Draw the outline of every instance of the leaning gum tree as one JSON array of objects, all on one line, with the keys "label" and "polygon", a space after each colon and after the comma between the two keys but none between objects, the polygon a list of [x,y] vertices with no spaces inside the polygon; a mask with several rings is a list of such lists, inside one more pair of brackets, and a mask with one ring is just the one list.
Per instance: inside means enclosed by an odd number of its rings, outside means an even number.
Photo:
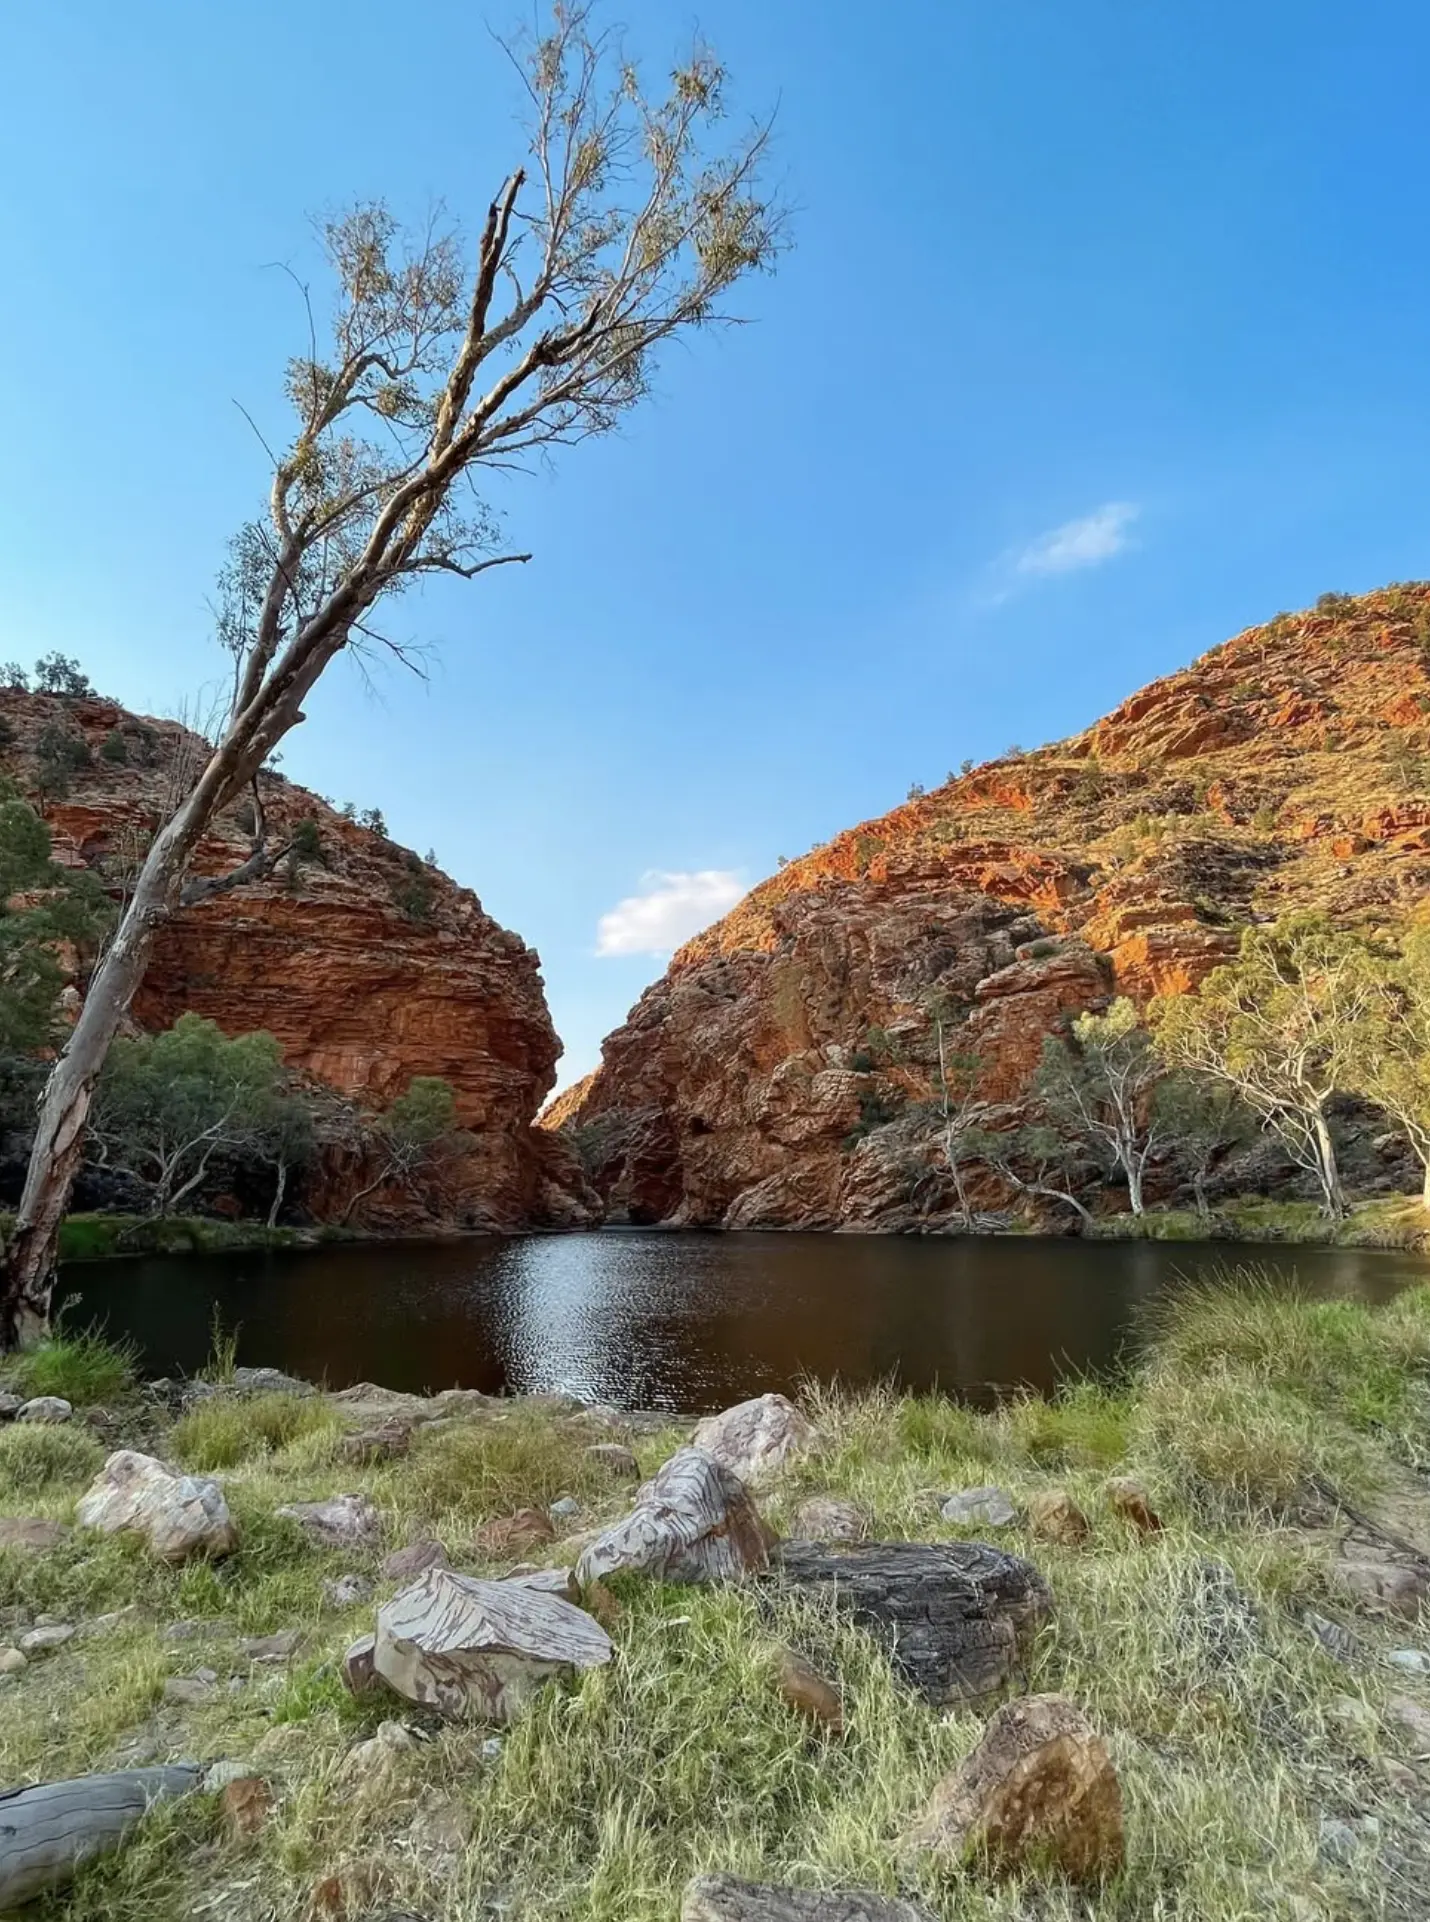
[{"label": "leaning gum tree", "polygon": [[509,48],[528,100],[528,158],[500,184],[473,250],[440,221],[408,232],[379,204],[360,206],[323,230],[337,293],[326,347],[309,310],[309,351],[289,364],[285,385],[297,432],[273,465],[266,512],[239,532],[220,586],[219,637],[233,659],[233,695],[212,748],[156,830],[117,927],[41,1100],[28,1174],[0,1280],[0,1347],[27,1343],[46,1330],[59,1230],[82,1153],[96,1083],[163,924],[191,903],[269,874],[285,850],[271,846],[257,805],[250,856],[227,876],[191,877],[193,852],[215,816],[257,785],[258,770],[299,721],[309,692],[339,653],[383,645],[407,657],[373,625],[380,602],[433,573],[472,577],[528,555],[500,551],[495,520],[478,491],[484,476],[612,429],[646,394],[661,343],[732,318],[722,301],[739,280],[772,264],[781,244],[781,212],[762,184],[768,127],[728,137],[723,124],[724,71],[698,44],[660,98],[648,94],[613,38],[594,29],[587,5],[557,5],[548,35]]}]

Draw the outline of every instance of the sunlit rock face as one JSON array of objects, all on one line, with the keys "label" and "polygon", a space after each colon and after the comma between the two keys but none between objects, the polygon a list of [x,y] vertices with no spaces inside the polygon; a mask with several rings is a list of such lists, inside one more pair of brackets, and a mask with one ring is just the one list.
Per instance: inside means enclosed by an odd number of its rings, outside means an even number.
[{"label": "sunlit rock face", "polygon": [[[1150,684],[1080,736],[979,767],[789,863],[680,953],[605,1044],[602,1066],[543,1117],[578,1146],[613,1218],[739,1227],[938,1227],[952,1198],[937,1188],[938,1047],[977,1057],[982,1093],[1014,1119],[1047,1035],[1078,1010],[1191,989],[1235,947],[1240,926],[1296,908],[1320,908],[1349,924],[1395,924],[1426,900],[1430,880],[1430,587],[1414,584],[1328,604],[1242,633],[1181,672]],[[1003,1200],[985,1177],[980,1202]]]},{"label": "sunlit rock face", "polygon": [[[386,1103],[416,1075],[441,1076],[452,1085],[467,1144],[443,1183],[454,1217],[501,1227],[586,1220],[590,1205],[574,1158],[560,1141],[530,1125],[553,1083],[560,1046],[548,1014],[537,953],[485,913],[477,896],[419,858],[278,775],[263,775],[259,786],[271,837],[282,846],[300,820],[316,824],[318,853],[299,864],[186,909],[163,929],[133,1013],[142,1026],[160,1028],[190,1009],[234,1033],[267,1028],[292,1066],[373,1107]],[[4,772],[39,806],[51,828],[58,860],[93,869],[117,895],[202,744],[178,724],[134,716],[106,700],[61,698],[0,689]],[[226,873],[243,861],[250,846],[244,804],[228,811],[198,850],[197,872]],[[319,1214],[338,1214],[365,1171],[341,1154],[328,1154],[317,1173],[311,1200]],[[89,760],[67,768],[53,792],[45,774],[57,733],[82,742]],[[378,1194],[370,1207],[392,1214],[395,1198]]]}]

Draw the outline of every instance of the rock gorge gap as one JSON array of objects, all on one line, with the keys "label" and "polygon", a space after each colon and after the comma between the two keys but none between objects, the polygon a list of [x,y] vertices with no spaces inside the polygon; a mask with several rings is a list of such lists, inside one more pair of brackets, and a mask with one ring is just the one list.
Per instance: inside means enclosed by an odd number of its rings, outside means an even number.
[{"label": "rock gorge gap", "polygon": [[[937,1021],[979,1062],[980,1093],[1013,1112],[1058,1022],[1121,993],[1137,999],[1189,990],[1235,949],[1241,926],[1311,907],[1353,927],[1396,926],[1425,911],[1430,881],[1430,585],[1405,583],[1360,597],[1325,595],[1314,609],[1251,628],[1133,695],[1111,714],[1071,739],[983,764],[790,862],[680,952],[604,1045],[602,1066],[545,1111],[544,1126],[573,1140],[613,1219],[705,1226],[903,1230],[948,1222],[928,1184],[937,1167]],[[1380,1186],[1417,1185],[1387,1149]],[[1266,1164],[1258,1178],[1273,1188],[1288,1177]]]},{"label": "rock gorge gap", "polygon": [[[319,854],[296,868],[187,907],[164,928],[132,1013],[141,1026],[160,1029],[190,1009],[234,1034],[264,1028],[276,1036],[291,1067],[368,1105],[382,1106],[416,1075],[440,1076],[452,1086],[464,1141],[459,1161],[446,1172],[453,1224],[508,1229],[581,1224],[591,1216],[590,1199],[570,1150],[532,1122],[553,1083],[561,1047],[548,1013],[536,952],[485,913],[478,898],[434,867],[275,772],[259,776],[263,808],[279,837],[303,819],[316,823]],[[57,861],[94,870],[117,898],[200,742],[174,721],[138,718],[107,699],[63,697],[4,688],[0,690],[0,770],[38,807],[51,830]],[[320,1219],[338,1217],[363,1175],[350,1156],[327,1154],[311,1180],[306,1205]],[[242,861],[249,845],[239,806],[229,809],[200,847],[195,873],[228,873]],[[410,1214],[379,1193],[355,1219],[372,1227],[402,1227]],[[42,736],[81,741],[47,793]]]}]

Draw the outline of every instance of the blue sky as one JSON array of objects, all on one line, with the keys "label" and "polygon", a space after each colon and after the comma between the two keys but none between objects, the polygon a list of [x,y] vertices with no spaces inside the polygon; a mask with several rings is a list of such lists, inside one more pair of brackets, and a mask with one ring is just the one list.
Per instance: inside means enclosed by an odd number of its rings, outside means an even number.
[{"label": "blue sky", "polygon": [[[430,685],[388,672],[373,693],[340,662],[285,749],[285,772],[337,798],[381,807],[396,838],[439,859],[540,951],[569,1079],[585,1069],[675,940],[775,865],[973,758],[1065,734],[1228,633],[1317,596],[1429,573],[1430,248],[1426,247],[1430,14],[1410,0],[1139,6],[1128,0],[912,0],[879,9],[845,0],[630,0],[607,11],[655,72],[698,25],[730,65],[739,102],[777,109],[776,167],[796,208],[793,252],[746,299],[749,326],[675,349],[652,401],[614,438],[563,454],[550,472],[502,483],[495,500],[532,565],[434,589],[404,608],[406,630],[438,650]],[[510,76],[488,37],[522,11],[428,0],[399,14],[373,0],[248,0],[240,7],[68,0],[0,20],[0,402],[0,658],[76,653],[105,692],[168,713],[216,673],[207,605],[227,537],[261,499],[265,461],[234,401],[281,433],[280,372],[303,336],[291,282],[272,263],[316,272],[308,215],[374,194],[415,215],[439,195],[474,222],[520,145]]]}]

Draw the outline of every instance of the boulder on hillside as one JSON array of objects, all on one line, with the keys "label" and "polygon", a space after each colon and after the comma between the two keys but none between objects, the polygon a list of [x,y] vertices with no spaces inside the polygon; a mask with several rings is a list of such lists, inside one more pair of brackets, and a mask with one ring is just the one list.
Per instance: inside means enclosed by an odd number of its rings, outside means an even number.
[{"label": "boulder on hillside", "polygon": [[508,1723],[517,1717],[540,1687],[553,1677],[605,1664],[614,1652],[608,1635],[589,1615],[565,1601],[520,1582],[487,1582],[435,1567],[379,1610],[372,1659],[373,1672],[398,1694],[453,1719]]},{"label": "boulder on hillside", "polygon": [[861,1891],[822,1891],[753,1883],[726,1874],[702,1875],[687,1885],[683,1895],[679,1922],[933,1922],[927,1912],[903,1901]]},{"label": "boulder on hillside", "polygon": [[100,1474],[76,1507],[76,1524],[107,1534],[128,1530],[145,1536],[154,1555],[164,1561],[177,1562],[198,1554],[216,1557],[228,1554],[237,1546],[238,1534],[218,1483],[208,1478],[179,1474],[154,1458],[130,1449],[111,1454]]},{"label": "boulder on hillside", "polygon": [[597,1536],[582,1552],[576,1565],[576,1578],[582,1587],[622,1569],[676,1582],[702,1582],[737,1579],[767,1566],[770,1538],[749,1491],[735,1474],[697,1447],[679,1449],[638,1492],[631,1513]]},{"label": "boulder on hillside", "polygon": [[757,1483],[776,1474],[790,1462],[810,1453],[820,1443],[819,1433],[799,1409],[782,1394],[771,1393],[746,1401],[702,1420],[694,1431],[693,1444],[747,1483]]},{"label": "boulder on hillside", "polygon": [[1027,1562],[982,1543],[872,1543],[853,1545],[788,1541],[778,1547],[770,1580],[821,1599],[882,1641],[897,1672],[933,1706],[981,1701],[1018,1678],[1035,1628],[1051,1611],[1051,1595],[1039,1571]]},{"label": "boulder on hillside", "polygon": [[910,1839],[916,1846],[952,1852],[1002,1874],[1052,1866],[1075,1881],[1096,1881],[1118,1871],[1125,1855],[1121,1786],[1105,1745],[1082,1711],[1064,1696],[1041,1695],[1010,1702],[993,1715],[978,1746],[959,1768],[941,1782]]}]

